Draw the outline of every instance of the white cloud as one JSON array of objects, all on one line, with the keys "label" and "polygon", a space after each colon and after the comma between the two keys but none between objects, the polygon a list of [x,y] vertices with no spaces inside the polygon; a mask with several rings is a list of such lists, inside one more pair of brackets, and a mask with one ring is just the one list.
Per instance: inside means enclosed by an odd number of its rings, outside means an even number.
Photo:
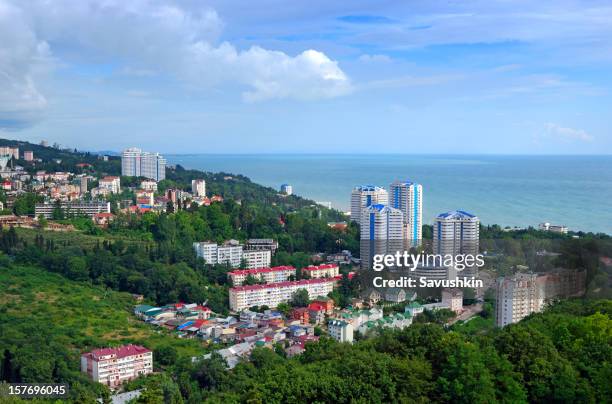
[{"label": "white cloud", "polygon": [[201,91],[220,86],[240,86],[244,99],[251,102],[273,99],[287,99],[308,100],[346,95],[351,89],[350,80],[336,62],[323,53],[315,50],[306,50],[294,56],[256,46],[241,51],[228,42],[219,43],[219,37],[224,25],[215,11],[208,8],[188,9],[170,0],[84,0],[76,2],[67,0],[22,2],[15,0],[0,0],[0,128],[4,116],[14,118],[20,114],[25,117],[46,107],[46,100],[38,88],[43,75],[36,72],[48,70],[52,65],[51,54],[64,66],[78,66],[82,64],[101,64],[118,66],[118,74],[145,78],[161,74],[170,75],[182,81],[189,87]]},{"label": "white cloud", "polygon": [[360,61],[364,63],[388,63],[392,61],[392,60],[389,56],[382,54],[374,54],[372,55],[368,54],[364,54],[359,57]]},{"label": "white cloud", "polygon": [[563,140],[564,141],[575,141],[590,142],[594,140],[593,136],[585,131],[586,130],[564,127],[554,123],[546,123],[544,130],[544,137]]},{"label": "white cloud", "polygon": [[0,1],[0,129],[16,129],[27,125],[32,121],[37,120],[48,103],[36,85],[36,78],[43,74],[45,68],[50,62],[48,44],[44,41],[39,40],[28,26],[25,16],[19,9],[7,3]]}]

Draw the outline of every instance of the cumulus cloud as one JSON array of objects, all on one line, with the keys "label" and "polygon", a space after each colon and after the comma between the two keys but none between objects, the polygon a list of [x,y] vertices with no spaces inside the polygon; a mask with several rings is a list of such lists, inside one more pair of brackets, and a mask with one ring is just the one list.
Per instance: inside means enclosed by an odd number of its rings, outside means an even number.
[{"label": "cumulus cloud", "polygon": [[566,127],[564,127],[554,123],[546,123],[544,130],[544,136],[550,138],[559,139],[565,141],[575,141],[590,142],[594,140],[594,138],[592,135],[581,129],[577,129]]},{"label": "cumulus cloud", "polygon": [[8,130],[21,128],[38,119],[46,106],[47,102],[36,85],[36,78],[40,76],[50,62],[48,45],[45,41],[39,40],[29,28],[24,15],[19,9],[5,2],[0,1],[0,129]]},{"label": "cumulus cloud", "polygon": [[218,41],[225,25],[215,11],[207,7],[187,8],[170,0],[82,0],[77,2],[68,0],[23,2],[15,0],[0,0],[0,128],[3,124],[18,126],[19,119],[26,121],[46,107],[46,99],[39,89],[39,83],[55,61],[63,65],[102,64],[118,66],[117,73],[128,76],[149,77],[159,74],[165,74],[179,79],[191,88],[202,91],[220,85],[239,86],[246,101],[253,102],[274,99],[308,100],[341,96],[351,91],[350,80],[337,63],[322,52],[310,49],[294,56],[285,53],[256,46],[242,50],[230,43]]}]

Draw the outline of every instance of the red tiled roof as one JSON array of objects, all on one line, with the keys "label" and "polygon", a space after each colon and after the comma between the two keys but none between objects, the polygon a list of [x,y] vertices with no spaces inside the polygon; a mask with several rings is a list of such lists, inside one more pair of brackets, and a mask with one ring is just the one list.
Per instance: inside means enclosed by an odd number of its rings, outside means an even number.
[{"label": "red tiled roof", "polygon": [[102,213],[98,213],[94,214],[94,217],[102,218],[105,217],[113,217],[114,215],[115,214],[104,212],[100,212]]},{"label": "red tiled roof", "polygon": [[287,271],[291,270],[295,271],[295,268],[291,266],[279,266],[275,267],[268,267],[252,269],[244,270],[240,270],[234,271],[227,273],[230,275],[245,275],[263,273],[274,272]]},{"label": "red tiled roof", "polygon": [[323,264],[325,265],[313,266],[309,266],[302,269],[304,271],[313,271],[317,270],[328,269],[336,268],[339,266],[335,264]]},{"label": "red tiled roof", "polygon": [[271,288],[280,287],[287,287],[297,285],[305,285],[321,283],[327,283],[336,281],[332,278],[319,278],[315,279],[311,279],[296,281],[288,281],[258,285],[249,285],[232,288],[229,290],[234,292],[241,291],[254,290]]},{"label": "red tiled roof", "polygon": [[114,348],[103,348],[95,350],[85,354],[84,355],[92,357],[93,360],[97,359],[102,356],[115,355],[116,358],[122,358],[135,355],[151,352],[151,350],[139,345],[130,345],[132,344]]},{"label": "red tiled roof", "polygon": [[308,309],[314,311],[326,311],[327,309],[326,305],[322,303],[316,302],[314,302],[309,304]]}]

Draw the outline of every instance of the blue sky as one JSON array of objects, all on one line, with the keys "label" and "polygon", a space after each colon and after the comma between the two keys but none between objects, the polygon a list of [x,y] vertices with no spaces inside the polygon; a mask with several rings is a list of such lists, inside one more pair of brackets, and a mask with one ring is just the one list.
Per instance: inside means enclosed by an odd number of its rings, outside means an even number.
[{"label": "blue sky", "polygon": [[208,1],[134,0],[33,1],[0,0],[0,137],[37,141],[43,140],[88,150],[119,150],[130,145],[167,153],[272,153],[276,152],[590,154],[612,154],[611,94],[612,84],[612,4],[608,1],[361,1],[330,1],[230,0]]}]

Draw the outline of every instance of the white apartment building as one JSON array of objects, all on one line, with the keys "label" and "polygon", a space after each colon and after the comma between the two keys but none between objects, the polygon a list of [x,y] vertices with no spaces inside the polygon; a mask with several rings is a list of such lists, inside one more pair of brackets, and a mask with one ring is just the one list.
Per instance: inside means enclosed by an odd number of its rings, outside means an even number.
[{"label": "white apartment building", "polygon": [[244,250],[243,246],[237,240],[230,240],[221,245],[210,242],[195,242],[193,246],[197,256],[203,258],[207,264],[215,265],[216,264],[224,264],[229,263],[232,268],[239,268],[244,261],[246,269],[264,268],[270,266],[272,253],[270,250]]},{"label": "white apartment building", "polygon": [[120,181],[120,177],[114,176],[106,176],[99,180],[98,187],[110,190],[111,193],[120,193],[120,187],[121,189]]},{"label": "white apartment building", "polygon": [[191,181],[191,188],[193,196],[198,197],[205,197],[206,195],[206,183],[204,179],[195,179]]},{"label": "white apartment building", "polygon": [[143,152],[140,148],[128,148],[123,151],[122,156],[122,176],[138,176],[148,178],[157,181],[165,179],[165,174],[166,160],[158,153]]},{"label": "white apartment building", "polygon": [[34,156],[33,151],[24,151],[24,160],[27,161],[32,161],[34,160]]},{"label": "white apartment building", "polygon": [[217,264],[229,264],[233,268],[239,267],[242,261],[243,251],[243,246],[239,244],[236,240],[231,240],[217,247]]},{"label": "white apartment building", "polygon": [[401,210],[404,216],[405,231],[404,234],[405,238],[415,244],[419,244],[422,239],[422,185],[406,181],[397,181],[390,184],[389,205],[394,208]]},{"label": "white apartment building", "polygon": [[291,276],[296,277],[296,269],[291,266],[279,266],[277,267],[250,269],[228,272],[228,276],[232,281],[232,285],[236,287],[238,286],[242,286],[248,277],[251,276],[257,280],[265,282],[266,284],[283,282],[289,280]]},{"label": "white apartment building", "polygon": [[440,214],[435,218],[433,229],[433,233],[434,253],[443,255],[448,254],[454,255],[459,254],[477,254],[479,247],[479,218],[474,215],[464,211],[458,210]]},{"label": "white apartment building", "polygon": [[[87,216],[92,217],[98,213],[111,213],[111,209],[110,202],[92,201],[60,201],[59,206],[63,211],[65,216],[69,217],[72,216]],[[37,203],[35,206],[35,218],[41,215],[50,220],[53,216],[53,211],[57,206],[56,202],[50,201],[46,201],[43,203]]]},{"label": "white apartment building", "polygon": [[271,259],[272,253],[268,250],[246,250],[242,249],[242,259],[245,263],[247,269],[251,269],[269,267],[271,263]]},{"label": "white apartment building", "polygon": [[273,239],[248,239],[245,248],[248,250],[269,250],[273,256],[278,246],[278,242]]},{"label": "white apartment building", "polygon": [[547,222],[545,223],[540,223],[539,226],[539,230],[546,231],[554,232],[556,233],[567,234],[568,230],[567,226],[561,225],[555,225]]},{"label": "white apartment building", "polygon": [[331,278],[339,276],[339,266],[336,264],[323,264],[325,265],[313,266],[309,266],[301,269],[304,275],[308,274],[309,278],[313,279],[322,278]]},{"label": "white apartment building", "polygon": [[345,321],[336,319],[333,319],[328,321],[328,330],[329,336],[339,342],[345,342],[352,343],[353,341],[354,328],[350,323]]},{"label": "white apartment building", "polygon": [[280,188],[280,192],[283,194],[288,195],[286,196],[292,195],[293,191],[292,190],[292,186],[288,184],[282,184]]},{"label": "white apartment building", "polygon": [[99,349],[86,353],[81,356],[81,371],[88,374],[95,382],[101,383],[111,388],[116,388],[125,382],[153,372],[153,355],[152,351],[144,347],[137,345],[126,345],[118,348],[107,348]]},{"label": "white apartment building", "polygon": [[4,147],[0,147],[0,155],[9,155],[15,159],[19,159],[19,147],[10,147],[6,146]]},{"label": "white apartment building", "polygon": [[325,296],[332,291],[335,280],[332,278],[323,278],[295,281],[289,281],[260,285],[254,285],[234,287],[229,290],[230,309],[237,312],[253,306],[260,306],[265,305],[271,308],[275,308],[278,304],[290,301],[293,294],[298,290],[303,289],[307,290],[310,299],[320,296]]},{"label": "white apartment building", "polygon": [[229,263],[231,267],[236,268],[240,266],[242,260],[243,246],[239,244],[236,240],[231,240],[220,246],[215,243],[209,242],[195,242],[193,246],[197,256],[203,258],[206,263],[212,265]]},{"label": "white apartment building", "polygon": [[140,185],[140,188],[143,190],[156,192],[158,189],[157,183],[156,181],[148,180],[143,180]]},{"label": "white apartment building", "polygon": [[398,209],[392,208],[388,206],[380,204],[374,204],[364,209],[361,222],[361,240],[403,240],[403,213]]},{"label": "white apartment building", "polygon": [[511,277],[499,278],[497,282],[496,311],[496,323],[499,327],[503,327],[509,324],[515,323],[532,313],[541,311],[544,303],[544,298],[543,293],[537,281],[537,274],[531,273],[518,273]]},{"label": "white apartment building", "polygon": [[388,205],[388,194],[385,189],[377,186],[369,185],[356,187],[352,190],[351,197],[351,220],[352,220],[360,225],[364,209],[372,205],[380,204],[384,205]]}]

